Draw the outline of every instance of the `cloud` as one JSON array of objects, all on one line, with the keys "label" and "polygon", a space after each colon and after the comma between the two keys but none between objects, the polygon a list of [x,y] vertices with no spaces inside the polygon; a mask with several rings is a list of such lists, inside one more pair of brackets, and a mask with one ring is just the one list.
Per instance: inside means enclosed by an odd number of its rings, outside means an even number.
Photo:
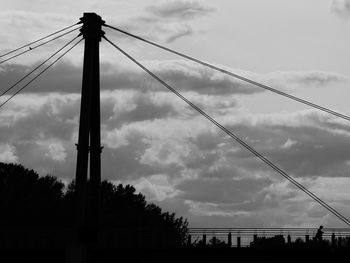
[{"label": "cloud", "polygon": [[14,146],[7,144],[0,144],[0,162],[9,162],[14,163],[12,162],[17,162],[18,158],[15,153],[16,151]]},{"label": "cloud", "polygon": [[[238,170],[242,177],[270,171],[267,167],[244,149],[224,137],[204,119],[194,114],[186,114],[185,106],[179,101],[172,100],[170,94],[128,92],[122,90],[113,92],[102,92],[102,143],[110,149],[111,153],[130,158],[124,165],[128,164],[123,173],[135,174],[146,171],[159,172],[168,172],[169,176],[187,176],[183,171],[194,171],[198,177],[231,177],[233,171]],[[251,116],[240,117],[242,113],[237,112],[235,118],[225,118],[223,124],[234,132],[240,135],[244,134],[244,140],[294,176],[344,176],[348,168],[349,157],[346,148],[350,134],[350,127],[343,123],[336,123],[336,131],[331,117],[321,117],[313,111],[306,111],[295,114]],[[22,145],[40,148],[43,156],[56,160],[68,159],[66,146],[70,143],[73,151],[76,138],[79,108],[79,96],[52,94],[40,103],[40,95],[24,95],[18,98],[18,102],[9,105],[6,114],[1,114],[1,141],[9,143],[17,148]],[[215,100],[221,102],[222,98],[210,97],[215,108]],[[27,100],[34,101],[39,105],[24,102]],[[213,110],[214,116],[223,112]],[[228,104],[228,109],[236,106]]]},{"label": "cloud", "polygon": [[287,72],[276,71],[278,72],[273,72],[263,75],[257,76],[256,79],[261,79],[262,82],[275,86],[280,86],[283,88],[295,89],[299,86],[320,87],[324,87],[331,84],[336,83],[349,81],[348,77],[340,74],[331,72],[315,71],[290,72],[286,71]]},{"label": "cloud", "polygon": [[286,142],[280,147],[285,148],[290,148],[294,145],[295,145],[299,142],[295,141],[294,141],[289,138],[288,138]]},{"label": "cloud", "polygon": [[[187,150],[176,151],[175,147],[180,144],[176,139],[173,143],[164,137],[165,149],[170,152],[164,152],[164,148],[158,147],[159,141],[146,147],[144,152],[160,161],[144,163],[154,168],[162,166],[168,176],[175,172],[176,189],[181,192],[172,198],[188,200],[187,204],[191,206],[191,214],[221,217],[231,217],[232,221],[238,216],[241,220],[244,216],[248,222],[253,222],[251,218],[258,214],[264,224],[269,225],[273,223],[284,224],[291,223],[297,225],[303,222],[311,225],[316,222],[310,219],[311,215],[304,215],[301,209],[307,209],[309,201],[304,197],[300,200],[297,190],[287,184],[280,185],[281,190],[270,187],[272,178],[278,182],[281,180],[277,174],[272,173],[258,160],[251,156],[248,157],[257,166],[249,167],[250,163],[242,162],[240,156],[237,158],[221,146],[223,151],[213,150],[221,145],[223,140],[219,140],[212,146],[201,147],[197,141],[190,140],[186,145],[194,144],[193,153],[189,154]],[[326,172],[317,174],[319,176],[331,176],[335,177],[344,175],[335,172],[341,163],[346,161],[340,160],[339,165],[332,166],[332,160],[326,162],[321,155],[310,162],[316,164],[320,162],[325,164],[322,169],[329,165],[333,169],[331,174]],[[309,176],[303,172],[309,169],[295,162],[293,167],[300,169],[298,175],[305,177]],[[301,157],[297,160],[306,161],[312,154],[312,148],[304,153],[298,152]],[[284,136],[283,133],[273,133],[276,124],[269,127],[263,127],[270,130],[272,138],[278,136],[281,140]],[[282,215],[292,214],[293,220],[286,220],[275,211],[283,209]],[[269,216],[277,218],[269,222],[267,215],[263,216],[263,211],[271,210]],[[288,154],[286,150],[271,155],[274,162],[276,156]],[[267,150],[277,148],[280,144],[271,142]],[[215,136],[215,132],[204,141],[207,145]],[[183,153],[184,158],[169,158],[175,154]],[[255,177],[258,173],[268,175],[267,179]],[[322,129],[317,128],[311,131],[314,137],[318,131],[322,133]],[[318,125],[317,120],[307,122],[309,126]],[[293,122],[290,117],[285,117],[294,127],[297,122]],[[245,189],[243,184],[235,184],[241,181],[248,181]],[[282,196],[286,203],[284,209],[281,203]],[[214,158],[209,162],[208,156],[212,156],[214,151]],[[197,160],[188,161],[188,155]],[[257,129],[257,127],[245,127],[251,130]],[[255,181],[260,188],[254,189]],[[313,113],[306,116],[312,120]],[[309,137],[299,140],[304,143]],[[286,191],[285,187],[294,189]],[[231,144],[227,142],[228,150]],[[264,154],[264,148],[259,148]],[[200,154],[194,153],[200,149]],[[153,149],[151,153],[146,149]],[[183,174],[176,171],[183,170]],[[261,120],[258,126],[265,121]],[[322,128],[327,132],[327,127]],[[301,125],[306,122],[300,121]],[[261,184],[260,180],[266,184]],[[296,137],[299,137],[297,132]]]},{"label": "cloud", "polygon": [[[229,223],[225,218],[231,219],[231,224],[253,225],[260,222],[263,226],[310,224],[320,223],[314,215],[320,215],[326,222],[329,216],[316,207],[310,206],[310,200],[244,149],[224,136],[204,119],[193,114],[184,113],[185,107],[164,92],[149,91],[145,93],[138,90],[117,90],[112,92],[104,90],[101,94],[102,143],[104,147],[102,155],[102,178],[134,183],[139,191],[144,191],[149,199],[164,205],[170,210],[174,209],[197,224],[201,222],[208,226],[212,222]],[[304,111],[290,114],[274,114],[253,116],[243,112],[237,112],[234,117],[227,113],[219,118],[229,129],[242,135],[244,140],[313,191],[340,206],[348,200],[348,196],[340,194],[334,195],[339,180],[347,180],[350,157],[347,150],[350,133],[350,128],[348,124],[314,111]],[[0,151],[7,161],[17,161],[42,173],[52,173],[63,178],[74,178],[75,169],[77,132],[79,109],[79,96],[75,94],[62,94],[52,93],[48,96],[37,93],[18,96],[0,115]],[[222,97],[197,94],[197,101],[210,101],[213,108],[221,103]],[[223,107],[232,108],[237,106],[229,104]],[[321,190],[329,184],[328,192]],[[213,109],[214,115],[219,113]]]},{"label": "cloud", "polygon": [[175,19],[173,18],[180,19],[193,19],[202,16],[207,15],[215,11],[215,8],[203,5],[202,3],[195,1],[173,1],[169,2],[167,1],[162,4],[155,6],[155,5],[147,7],[147,10],[153,14],[159,17],[168,19],[170,18]]},{"label": "cloud", "polygon": [[[106,14],[103,18],[111,25],[118,25],[122,28],[136,34],[141,34],[146,37],[155,40],[166,42],[172,42],[178,39],[193,34],[198,30],[194,29],[193,21],[198,18],[213,13],[215,9],[196,1],[163,1],[158,4],[144,7],[141,6],[141,10],[135,10],[134,5],[123,3],[117,3],[87,4],[86,9],[96,12],[96,8],[104,14],[108,8],[112,10],[116,8],[119,10],[126,10],[125,14],[120,13],[117,20],[115,15],[110,15]],[[6,30],[0,33],[0,49],[8,47],[8,48],[33,41],[33,38],[36,39],[79,21],[79,17],[71,17],[63,14],[67,14],[67,10],[61,10],[57,12],[35,12],[27,10],[12,10],[10,11],[4,11],[0,12],[0,23],[5,28],[11,28],[11,30]],[[130,13],[136,14],[133,17]],[[17,32],[13,35],[11,32]]]},{"label": "cloud", "polygon": [[149,64],[151,69],[168,83],[180,90],[190,91],[194,91],[198,93],[205,94],[218,95],[238,93],[248,94],[251,93],[258,92],[258,88],[250,86],[240,81],[197,64],[193,62],[189,62],[181,60],[176,60],[172,61],[154,61]]},{"label": "cloud", "polygon": [[350,1],[348,0],[332,0],[331,5],[331,11],[335,14],[341,17],[342,18],[348,19],[350,16]]},{"label": "cloud", "polygon": [[170,183],[166,175],[159,174],[155,174],[146,178],[141,178],[134,181],[130,181],[129,183],[134,186],[137,190],[138,191],[145,195],[148,200],[152,202],[155,201],[157,202],[172,198],[177,195],[178,190],[176,190],[174,186]]},{"label": "cloud", "polygon": [[[312,227],[315,225],[333,225],[342,226],[342,223],[338,221],[336,217],[331,214],[318,204],[312,201],[304,194],[298,191],[292,186],[286,182],[275,182],[261,186],[260,191],[256,193],[251,192],[251,189],[247,188],[249,195],[239,195],[240,191],[235,188],[233,195],[239,198],[234,201],[225,203],[208,201],[194,200],[188,199],[184,201],[190,208],[185,208],[193,219],[191,227],[209,227],[215,225],[215,222],[220,222],[220,227],[232,227],[232,225],[239,225],[245,227],[259,227],[263,226],[270,227],[282,226],[289,227]],[[332,202],[332,197],[337,194],[336,185],[344,183],[343,189],[339,192],[346,193],[346,187],[349,182],[349,177],[336,183],[330,178],[324,178],[312,182],[312,191],[318,194],[322,193],[322,199],[333,205],[343,214],[347,214],[349,210],[346,206],[339,203]],[[327,182],[331,184],[332,188],[324,193]],[[198,187],[193,187],[187,190],[190,194],[193,191],[197,192]],[[342,201],[350,199],[347,195],[338,194],[343,197]],[[305,185],[307,182],[301,182]],[[228,189],[224,187],[220,189]],[[254,185],[254,182],[249,182]],[[215,192],[215,188],[212,188]]]},{"label": "cloud", "polygon": [[[104,84],[101,96],[102,141],[105,146],[105,173],[108,178],[140,178],[162,173],[171,178],[181,180],[187,178],[214,178],[219,177],[232,178],[232,173],[240,177],[254,178],[259,174],[271,174],[268,168],[244,149],[224,137],[207,122],[170,93],[160,90],[153,84],[141,81],[141,76],[133,72],[120,79],[113,73],[130,70],[104,63]],[[347,144],[350,128],[341,122],[337,122],[314,111],[307,111],[294,114],[279,114],[254,116],[245,114],[237,109],[237,101],[231,95],[243,93],[243,87],[239,88],[227,78],[210,73],[193,64],[180,61],[151,62],[150,66],[171,83],[185,83],[179,85],[189,98],[239,135],[260,152],[294,176],[301,177],[315,176],[332,177],[344,176],[348,167],[349,156],[344,148]],[[17,103],[9,104],[6,113],[2,113],[1,141],[14,146],[16,150],[20,149],[19,160],[24,160],[29,150],[37,153],[38,161],[30,160],[35,164],[50,159],[46,165],[74,159],[70,155],[75,152],[74,144],[77,139],[77,130],[79,106],[78,83],[75,88],[70,89],[62,82],[65,93],[38,93],[19,95]],[[71,82],[78,82],[78,78],[69,77],[70,72],[77,72],[79,68],[70,63],[63,63],[56,69],[60,72],[54,74],[39,87],[42,91],[51,83],[57,83],[66,75]],[[293,74],[275,74],[273,78],[285,82],[291,81]],[[112,167],[116,156],[123,160],[117,173]],[[123,87],[112,91],[113,85]],[[133,79],[141,86],[135,86]],[[26,70],[24,66],[20,68],[22,72]],[[190,91],[186,90],[185,86],[191,87]],[[333,78],[320,78],[326,81]],[[143,89],[150,87],[146,93]]]},{"label": "cloud", "polygon": [[[101,137],[104,148],[102,154],[102,177],[117,182],[132,183],[152,201],[189,219],[192,226],[200,227],[217,225],[221,227],[244,226],[312,226],[322,224],[341,226],[334,218],[251,154],[233,141],[136,67],[113,63],[101,63]],[[240,98],[265,91],[185,60],[164,61],[142,61],[154,72],[238,135],[258,151],[340,211],[348,215],[350,198],[348,194],[350,161],[349,148],[350,127],[347,123],[314,111],[302,111],[293,113],[263,114],[252,115],[245,111]],[[82,67],[73,58],[57,64],[10,102],[0,111],[0,161],[18,162],[43,174],[50,173],[66,180],[74,179],[79,116]],[[135,17],[129,17],[134,4],[128,4],[131,10],[116,24],[106,16],[106,21],[151,39],[164,42],[172,42],[199,32],[206,16],[213,14],[215,10],[199,1],[164,1],[160,4],[134,11]],[[11,28],[19,34],[4,30],[0,33],[0,47],[12,47],[57,30],[75,22],[59,15],[13,11],[0,13],[0,21],[5,28]],[[332,88],[334,84],[348,81],[347,77],[334,72],[312,71],[259,73],[227,68],[231,71],[281,90],[291,90],[321,87]],[[39,63],[35,54],[35,61],[23,58],[16,64],[2,64],[0,70],[1,87],[8,87]],[[347,2],[333,1],[333,11],[341,16],[348,16]],[[48,48],[50,52],[57,46],[53,45]]]},{"label": "cloud", "polygon": [[[179,90],[193,91],[210,94],[246,93],[254,92],[257,89],[245,86],[237,81],[193,63],[181,61],[150,61],[145,63],[149,68],[169,83],[176,86]],[[72,93],[80,92],[81,88],[81,80],[82,68],[67,61],[64,61],[53,67],[41,77],[36,82],[26,89],[30,92],[49,92]],[[154,80],[147,77],[141,70],[135,69],[128,69],[119,65],[114,65],[105,63],[101,65],[101,89],[109,90],[122,89],[145,89],[160,90],[160,85]],[[1,67],[0,74],[1,82],[4,86],[9,87],[34,67],[14,64],[9,64]]]},{"label": "cloud", "polygon": [[47,148],[48,149],[46,154],[44,155],[55,161],[59,161],[61,162],[65,161],[66,157],[67,157],[67,153],[64,147],[61,142],[57,141],[51,141],[53,140],[46,142],[42,142]]},{"label": "cloud", "polygon": [[[168,92],[136,70],[117,64],[103,63],[101,73],[101,136],[104,147],[102,157],[102,178],[123,182],[132,182],[152,200],[168,206],[169,211],[174,207],[183,215],[198,223],[208,224],[214,220],[229,223],[228,218],[236,224],[251,224],[260,223],[266,226],[311,224],[318,223],[317,214],[326,221],[330,215],[310,205],[310,201],[263,163],[218,130],[172,94]],[[145,62],[151,69],[247,142],[254,148],[288,173],[318,193],[325,181],[316,181],[312,178],[334,178],[326,182],[335,185],[342,178],[347,178],[350,162],[349,147],[350,127],[347,123],[313,110],[288,113],[250,115],[241,107],[238,94],[246,96],[263,91],[192,63],[179,60]],[[74,178],[79,115],[81,80],[81,67],[65,60],[58,65],[29,91],[35,91],[16,96],[0,113],[0,156],[3,160],[19,162],[42,173],[50,173],[65,178]],[[274,83],[284,89],[294,88],[297,84],[302,87],[329,86],[335,82],[347,80],[339,74],[316,71],[300,72],[278,72],[263,74],[242,71],[239,73],[269,83]],[[12,80],[27,72],[29,67],[24,65],[9,64],[3,67],[0,74],[2,83],[10,84]],[[349,199],[344,194],[344,199],[338,198],[330,201],[342,206]]]},{"label": "cloud", "polygon": [[[147,61],[141,62],[162,79],[177,90],[184,92],[194,92],[199,94],[203,94],[219,96],[225,96],[237,94],[251,94],[265,91],[260,88],[228,76],[192,62],[181,60],[168,60],[164,61]],[[271,86],[277,89],[285,90],[309,87],[327,87],[335,83],[339,83],[348,81],[347,77],[336,73],[316,71],[296,72],[274,72],[266,74],[260,74],[234,69],[227,69],[243,76]],[[135,67],[127,67],[121,64],[101,63],[101,90],[113,90],[117,89],[128,90],[159,91],[166,90],[164,87],[141,70]],[[65,60],[50,68],[44,75],[40,77],[32,84],[27,87],[23,92],[47,92],[70,93],[79,93],[81,90],[81,80],[82,70],[80,65]],[[7,64],[0,66],[0,81],[4,87],[9,87],[34,68],[36,64],[32,65]],[[13,89],[10,94],[14,92],[30,80],[28,79]]]},{"label": "cloud", "polygon": [[[119,27],[124,30],[151,40],[168,43],[173,42],[180,38],[194,34],[200,30],[200,24],[194,24],[196,19],[210,14],[214,12],[215,8],[207,6],[197,1],[162,1],[156,5],[152,5],[144,7],[144,13],[138,15],[132,18],[128,17],[120,21],[115,21],[114,16],[107,19],[113,24],[120,25]],[[129,40],[128,38],[124,38],[125,40]]]},{"label": "cloud", "polygon": [[[61,14],[44,12],[35,12],[15,10],[9,11],[0,11],[0,23],[2,27],[9,29],[0,32],[0,48],[1,54],[23,45],[31,42],[44,36],[46,36],[61,29],[74,24],[78,21]],[[37,50],[41,50],[40,54],[51,52],[53,48],[64,43],[68,42],[68,38],[72,38],[78,34],[78,31],[51,43],[46,45],[45,44],[46,49],[41,48]],[[20,57],[22,61],[28,62],[32,60],[31,56],[24,56]],[[31,54],[37,54],[37,51],[32,51]]]},{"label": "cloud", "polygon": [[[172,34],[167,37],[166,39],[166,43],[170,43],[175,41],[176,39],[193,34],[193,31],[191,27],[187,25],[183,25],[179,28],[180,27],[172,29]],[[162,30],[170,32],[168,30],[168,29],[163,27]],[[172,25],[171,27],[173,27]]]},{"label": "cloud", "polygon": [[[183,192],[182,198],[193,201],[205,203],[222,204],[230,204],[233,206],[254,199],[258,194],[262,190],[272,182],[266,178],[255,179],[251,178],[245,178],[237,179],[217,177],[213,178],[204,178],[200,177],[196,179],[184,180],[176,187]],[[231,173],[235,173],[234,169]]]},{"label": "cloud", "polygon": [[[126,31],[143,37],[143,38],[152,40],[158,42],[170,43],[175,41],[180,38],[192,35],[194,32],[192,26],[187,23],[182,22],[178,21],[163,21],[158,19],[154,17],[140,17],[122,23],[119,27]],[[127,41],[131,39],[125,36],[123,40]],[[145,25],[140,29],[140,24]]]},{"label": "cloud", "polygon": [[[350,135],[349,130],[349,125],[345,122],[338,124],[334,127],[332,118],[314,111],[306,111],[291,115],[285,114],[283,118],[278,119],[278,114],[274,114],[269,116],[265,116],[258,120],[249,122],[237,120],[233,123],[226,123],[226,126],[237,134],[244,135],[245,141],[258,151],[268,158],[283,169],[294,176],[345,176],[348,168],[347,161],[350,157],[347,152],[348,139]],[[254,170],[256,167],[250,161],[251,156],[249,152],[243,149],[239,149],[230,154],[231,158],[238,158],[238,161],[246,164]],[[288,140],[298,142],[290,147],[282,147]],[[260,165],[260,170],[264,167]]]}]

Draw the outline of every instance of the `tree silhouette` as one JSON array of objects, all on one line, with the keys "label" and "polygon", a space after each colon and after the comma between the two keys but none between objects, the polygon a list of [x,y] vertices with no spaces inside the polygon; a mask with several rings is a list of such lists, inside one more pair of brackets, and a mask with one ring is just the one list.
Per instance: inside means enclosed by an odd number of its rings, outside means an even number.
[{"label": "tree silhouette", "polygon": [[[55,177],[49,175],[41,177],[33,170],[29,170],[18,164],[10,164],[0,163],[0,222],[3,226],[14,227],[25,226],[69,227],[74,225],[75,198],[75,190],[74,181],[69,184],[65,193],[64,190],[64,184]],[[101,182],[101,212],[100,225],[104,227],[123,228],[139,228],[158,229],[168,238],[167,243],[174,245],[179,245],[184,244],[188,233],[188,222],[181,217],[177,218],[174,213],[163,212],[162,209],[154,204],[147,203],[143,194],[137,193],[134,187],[130,185],[123,186],[121,183],[117,186],[107,181]]]},{"label": "tree silhouette", "polygon": [[[188,221],[182,217],[176,217],[175,213],[163,212],[161,208],[154,204],[145,202],[145,196],[140,193],[136,193],[136,189],[130,185],[123,186],[121,183],[117,186],[107,181],[102,181],[101,186],[101,213],[100,224],[106,227],[123,228],[140,228],[157,229],[161,231],[163,235],[167,237],[167,243],[173,245],[181,245],[185,244],[188,233]],[[74,209],[73,202],[75,194],[74,193],[74,180],[68,187],[66,195],[65,194],[66,203],[70,204],[71,209]]]},{"label": "tree silhouette", "polygon": [[64,184],[56,178],[52,176],[48,176],[40,177],[35,171],[26,169],[22,166],[17,164],[10,164],[0,163],[0,208],[1,214],[0,221],[3,225],[10,226],[46,226],[57,220],[60,216],[63,194]]}]

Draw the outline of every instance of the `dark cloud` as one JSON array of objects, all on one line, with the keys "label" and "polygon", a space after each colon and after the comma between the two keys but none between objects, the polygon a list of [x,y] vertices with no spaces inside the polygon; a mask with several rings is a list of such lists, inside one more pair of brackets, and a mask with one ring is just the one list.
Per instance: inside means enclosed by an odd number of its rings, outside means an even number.
[{"label": "dark cloud", "polygon": [[[314,176],[336,177],[347,176],[348,165],[347,161],[350,160],[350,156],[347,150],[350,146],[348,139],[350,135],[348,123],[339,123],[333,126],[331,122],[327,122],[328,118],[319,118],[317,114],[312,110],[307,114],[301,114],[298,116],[294,116],[294,121],[280,123],[277,121],[270,123],[267,119],[259,121],[253,127],[250,123],[244,124],[242,123],[228,127],[242,138],[255,149],[290,174],[297,177]],[[227,154],[237,162],[248,167],[255,170],[269,168],[249,152],[241,147],[237,150]]]},{"label": "dark cloud", "polygon": [[107,110],[102,111],[105,116],[105,125],[110,129],[120,127],[125,123],[142,121],[151,120],[159,118],[165,118],[173,116],[178,114],[176,110],[173,105],[166,103],[156,104],[151,98],[153,93],[144,94],[142,93],[137,93],[130,98],[129,104],[126,108],[114,111],[114,105],[118,102],[112,99],[109,99],[109,104],[103,107]]},{"label": "dark cloud", "polygon": [[195,1],[173,1],[169,2],[167,1],[160,5],[147,7],[148,11],[157,16],[163,18],[189,19],[193,19],[202,16],[207,15],[215,11],[216,9],[212,7],[206,6],[199,2]]},{"label": "dark cloud", "polygon": [[[265,91],[259,88],[192,62],[181,60],[171,60],[169,61],[149,61],[144,63],[148,68],[177,90],[182,91],[219,96],[226,96],[232,94],[251,94]],[[112,90],[120,89],[127,90],[158,91],[167,90],[163,86],[142,71],[137,69],[128,69],[121,65],[115,65],[108,63],[101,63],[101,90]],[[65,61],[54,66],[46,72],[22,92],[47,92],[70,93],[80,93],[81,89],[81,80],[82,70],[81,66]],[[259,81],[259,79],[264,83],[269,83],[282,89],[288,89],[290,85],[293,87],[297,84],[303,87],[319,85],[325,86],[337,82],[346,81],[346,77],[333,73],[312,71],[310,72],[278,72],[265,75],[259,75],[247,72],[242,75]],[[33,69],[34,65],[28,66],[13,64],[9,64],[0,66],[0,82],[3,90],[9,87]],[[11,94],[24,85],[30,78],[27,79],[8,93]]]},{"label": "dark cloud", "polygon": [[140,153],[147,149],[147,145],[142,141],[142,136],[135,134],[130,134],[129,137],[128,144],[115,149],[107,147],[104,149],[102,157],[102,171],[105,178],[111,180],[115,180],[136,179],[141,177],[148,176],[161,171],[162,169],[157,167],[153,167],[142,163],[138,161]]},{"label": "dark cloud", "polygon": [[265,151],[266,155],[270,156],[278,163],[288,171],[296,176],[333,176],[335,177],[348,176],[348,169],[347,160],[350,160],[350,155],[348,151],[350,144],[348,141],[349,135],[343,135],[337,134],[317,128],[301,127],[297,128],[279,127],[285,130],[287,136],[296,139],[296,144],[286,149],[279,147],[271,147]]},{"label": "dark cloud", "polygon": [[[216,95],[239,93],[247,93],[258,92],[257,88],[250,87],[239,82],[234,79],[223,76],[210,70],[191,63],[180,61],[171,61],[167,62],[152,62],[147,66],[167,82],[179,90],[189,91],[193,91],[204,94],[218,94]],[[81,66],[74,65],[65,61],[52,68],[22,92],[48,92],[71,93],[79,93],[81,90],[81,79],[82,71]],[[159,91],[164,88],[154,80],[141,71],[125,69],[119,66],[103,63],[101,66],[101,90],[129,89],[150,89]],[[0,67],[0,82],[3,87],[9,87],[35,67],[11,64]],[[11,91],[12,93],[24,84],[20,85]]]},{"label": "dark cloud", "polygon": [[[263,92],[264,90],[194,63],[182,60],[172,60],[168,61],[149,61],[144,63],[149,69],[155,73],[166,82],[177,90],[217,96],[226,96],[225,102],[228,106],[227,95],[242,94],[249,94]],[[144,92],[149,91],[164,91],[166,89],[145,73],[137,69],[130,69],[120,65],[115,65],[108,63],[101,63],[101,90],[139,90]],[[81,66],[65,61],[56,65],[50,69],[24,90],[21,92],[35,92],[81,93],[81,79],[82,71]],[[244,76],[266,83],[283,90],[292,87],[299,86],[303,87],[326,86],[336,82],[341,82],[348,79],[340,74],[314,71],[309,72],[277,72],[264,75],[259,75],[247,72],[243,73]],[[34,65],[28,66],[13,64],[9,64],[0,66],[0,83],[4,90],[8,88],[34,68]],[[8,93],[11,94],[28,82],[30,78],[21,83]],[[211,99],[204,101],[207,106]],[[231,98],[232,103],[236,103],[235,99]]]},{"label": "dark cloud", "polygon": [[224,178],[197,178],[199,179],[186,180],[177,185],[177,189],[181,190],[185,194],[181,195],[181,199],[182,198],[194,201],[198,201],[203,202],[225,204],[223,203],[231,204],[235,204],[240,203],[251,200],[262,190],[272,182],[268,179],[260,179],[244,178],[236,180]]},{"label": "dark cloud", "polygon": [[[23,92],[49,92],[72,93],[78,93],[81,89],[81,78],[82,72],[80,67],[75,66],[68,62],[62,62],[54,66],[46,72],[34,82],[27,87]],[[11,86],[31,71],[37,66],[35,65],[26,66],[15,64],[7,64],[1,66],[0,75],[0,80],[2,87],[7,88]],[[23,86],[36,75],[39,73],[35,72],[28,77],[11,90],[8,94],[13,94],[17,90]]]},{"label": "dark cloud", "polygon": [[79,105],[77,100],[66,101],[64,104],[59,105],[58,100],[49,100],[47,103],[26,111],[24,115],[18,114],[20,116],[14,116],[13,120],[7,125],[1,125],[1,132],[0,141],[27,141],[44,139],[49,138],[57,138],[64,141],[70,140],[75,129],[76,129],[77,123],[76,119],[79,111]]},{"label": "dark cloud", "polygon": [[331,5],[331,11],[337,15],[343,18],[344,18],[348,19],[350,16],[350,1],[348,0],[332,0]]},{"label": "dark cloud", "polygon": [[168,83],[181,90],[188,91],[194,91],[203,94],[219,95],[238,93],[247,94],[261,91],[257,88],[246,84],[233,78],[227,76],[191,62],[179,61],[173,61],[171,62],[161,62],[155,63],[150,67]]},{"label": "dark cloud", "polygon": [[[82,77],[82,65],[75,65],[65,60],[64,62],[58,63],[47,71],[27,88],[22,92],[47,92],[70,93],[81,93]],[[126,71],[119,67],[115,67],[109,64],[103,63],[101,65],[101,89],[109,90],[122,89],[128,89],[139,88],[141,85],[140,74]],[[3,65],[0,69],[0,82],[3,87],[9,87],[33,69],[35,65],[26,66],[14,64]],[[36,73],[17,86],[10,92],[12,93],[31,79]]]}]

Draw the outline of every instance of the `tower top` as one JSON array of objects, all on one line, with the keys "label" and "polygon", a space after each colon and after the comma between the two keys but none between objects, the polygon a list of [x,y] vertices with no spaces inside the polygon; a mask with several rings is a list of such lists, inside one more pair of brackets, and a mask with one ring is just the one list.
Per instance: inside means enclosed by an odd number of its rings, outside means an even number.
[{"label": "tower top", "polygon": [[100,41],[102,36],[106,33],[102,30],[102,26],[103,24],[104,26],[105,22],[100,16],[95,13],[84,13],[82,18],[80,18],[81,23],[83,23],[83,25],[80,31],[84,38],[85,39],[93,38],[96,39],[96,38]]}]

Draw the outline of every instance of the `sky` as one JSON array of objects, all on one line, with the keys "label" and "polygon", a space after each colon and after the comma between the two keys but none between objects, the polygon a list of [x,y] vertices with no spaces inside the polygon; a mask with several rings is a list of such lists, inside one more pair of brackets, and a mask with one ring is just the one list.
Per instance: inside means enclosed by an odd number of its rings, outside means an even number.
[{"label": "sky", "polygon": [[[169,211],[188,219],[190,227],[315,227],[322,224],[326,227],[345,227],[343,223],[231,139],[145,73],[105,41],[100,43],[101,71],[101,135],[103,148],[102,159],[102,177],[115,183],[132,184],[152,202]],[[350,0],[344,0],[196,0],[156,0],[101,1],[1,0],[0,27],[0,54],[4,53],[77,22],[84,12],[96,12],[109,24],[272,87],[343,113],[350,114],[348,99],[350,95]],[[108,28],[104,28],[107,37],[144,64],[165,81],[271,161],[347,217],[350,217],[350,124],[346,121],[243,82],[135,40]],[[19,163],[44,175],[51,174],[68,183],[75,175],[82,69],[84,46],[83,41],[61,60],[0,109],[0,161]],[[6,89],[79,33],[75,31],[59,39],[0,65],[0,91]],[[0,98],[4,102],[14,91]]]}]

